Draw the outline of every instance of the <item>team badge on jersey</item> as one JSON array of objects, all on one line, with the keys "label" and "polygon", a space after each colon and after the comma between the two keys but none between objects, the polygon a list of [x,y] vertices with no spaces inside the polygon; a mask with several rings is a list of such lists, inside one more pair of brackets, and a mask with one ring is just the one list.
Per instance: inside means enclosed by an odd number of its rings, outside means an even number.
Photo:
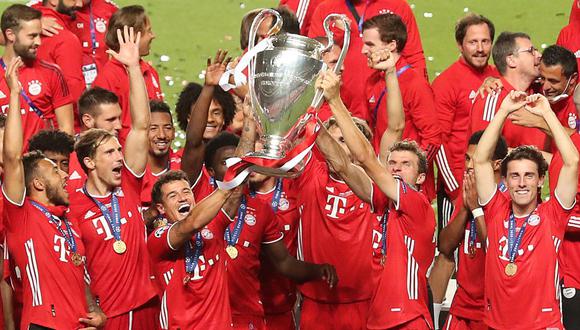
[{"label": "team badge on jersey", "polygon": [[95,21],[95,26],[96,30],[100,33],[102,33],[106,32],[107,26],[106,21],[102,18],[96,18]]},{"label": "team badge on jersey", "polygon": [[534,226],[538,225],[540,222],[540,217],[538,215],[534,214],[529,217],[528,222],[529,225]]},{"label": "team badge on jersey", "polygon": [[570,128],[575,129],[576,129],[577,125],[577,115],[574,113],[569,113],[568,118],[568,124]]},{"label": "team badge on jersey", "polygon": [[282,211],[285,211],[289,209],[289,201],[287,199],[282,197],[283,198],[280,198],[279,204],[278,208]]},{"label": "team badge on jersey", "polygon": [[563,294],[565,298],[570,299],[574,297],[576,293],[576,289],[574,288],[564,288],[563,290]]},{"label": "team badge on jersey", "polygon": [[42,84],[37,80],[33,80],[28,83],[28,93],[35,96],[40,94],[42,90]]},{"label": "team badge on jersey", "polygon": [[245,220],[246,224],[250,226],[254,226],[256,224],[256,220],[255,216],[249,214],[245,216]]},{"label": "team badge on jersey", "polygon": [[369,103],[375,103],[376,101],[374,96],[373,94],[369,100]]},{"label": "team badge on jersey", "polygon": [[160,238],[166,230],[167,231],[170,227],[168,226],[164,226],[156,230],[154,235],[156,236],[154,237]]},{"label": "team badge on jersey", "polygon": [[213,238],[213,234],[209,229],[205,228],[201,231],[201,233],[202,237],[207,240],[209,240]]}]

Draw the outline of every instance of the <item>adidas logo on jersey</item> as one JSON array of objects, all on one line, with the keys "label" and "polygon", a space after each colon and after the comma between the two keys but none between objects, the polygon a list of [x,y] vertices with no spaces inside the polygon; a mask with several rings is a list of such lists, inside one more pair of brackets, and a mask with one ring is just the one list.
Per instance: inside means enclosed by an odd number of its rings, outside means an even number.
[{"label": "adidas logo on jersey", "polygon": [[1,91],[0,92],[0,99],[6,98],[7,97],[6,94]]},{"label": "adidas logo on jersey", "polygon": [[369,103],[375,103],[376,101],[375,97],[373,96],[375,95],[371,96],[370,100],[369,98]]},{"label": "adidas logo on jersey", "polygon": [[476,95],[477,97],[477,92],[473,90],[470,92],[469,99],[471,100],[475,99]]},{"label": "adidas logo on jersey", "polygon": [[76,170],[72,172],[68,179],[69,180],[77,180],[82,178],[80,174],[79,174]]}]

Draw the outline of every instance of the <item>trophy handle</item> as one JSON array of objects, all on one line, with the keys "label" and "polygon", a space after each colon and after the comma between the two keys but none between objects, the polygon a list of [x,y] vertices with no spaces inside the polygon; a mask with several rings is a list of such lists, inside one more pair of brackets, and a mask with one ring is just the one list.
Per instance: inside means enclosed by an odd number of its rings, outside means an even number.
[{"label": "trophy handle", "polygon": [[[325,19],[323,23],[324,31],[325,29],[327,40],[327,46],[322,49],[320,53],[328,52],[334,45],[334,34],[330,29],[330,25],[331,21],[338,20],[342,20],[344,27],[344,31],[343,46],[335,67],[333,71],[336,75],[339,73],[347,53],[350,43],[350,36],[351,32],[349,23],[345,14],[329,14]],[[317,110],[322,104],[323,100],[323,92],[321,89],[317,89],[313,100],[312,105]],[[323,65],[323,69],[327,68]]]}]

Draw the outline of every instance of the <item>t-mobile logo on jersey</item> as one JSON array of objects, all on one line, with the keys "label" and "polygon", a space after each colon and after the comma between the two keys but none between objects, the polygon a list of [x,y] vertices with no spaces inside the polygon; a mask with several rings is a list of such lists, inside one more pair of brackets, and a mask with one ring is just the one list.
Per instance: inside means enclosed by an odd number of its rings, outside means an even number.
[{"label": "t-mobile logo on jersey", "polygon": [[[105,235],[105,241],[115,238],[112,234],[111,229],[107,221],[104,216],[100,215],[102,216],[92,219],[92,223],[94,226],[98,235],[106,234]],[[122,218],[120,219],[121,225],[123,225],[127,223],[127,222],[126,218]]]},{"label": "t-mobile logo on jersey", "polygon": [[338,214],[339,214],[344,216],[347,199],[343,197],[338,196],[329,194],[327,197],[327,203],[324,209],[331,212],[326,216],[336,219],[338,219]]},{"label": "t-mobile logo on jersey", "polygon": [[64,237],[55,234],[54,239],[54,248],[55,252],[59,253],[59,260],[63,262],[68,262],[67,258],[66,257],[69,252],[66,248],[66,242]]},{"label": "t-mobile logo on jersey", "polygon": [[[500,253],[499,258],[505,261],[509,261],[509,254],[508,239],[506,236],[502,236],[499,241],[499,246],[498,244],[499,251]],[[522,248],[518,249],[518,256],[522,256],[524,254],[525,250],[531,251],[535,248],[534,247],[533,245],[528,245],[527,248]]]}]

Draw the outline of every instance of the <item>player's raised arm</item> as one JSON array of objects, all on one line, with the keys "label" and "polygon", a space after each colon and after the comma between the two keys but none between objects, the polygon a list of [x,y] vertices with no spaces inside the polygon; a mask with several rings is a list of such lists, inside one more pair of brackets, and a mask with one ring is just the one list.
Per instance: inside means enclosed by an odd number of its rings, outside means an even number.
[{"label": "player's raised arm", "polygon": [[526,99],[528,103],[524,108],[533,113],[543,117],[552,133],[554,141],[562,156],[563,166],[558,178],[558,182],[555,191],[556,196],[562,205],[567,208],[574,205],[577,190],[579,154],[570,137],[569,134],[561,124],[555,114],[551,109],[550,104],[545,96],[538,94],[533,94]]},{"label": "player's raised arm", "polygon": [[219,49],[214,59],[208,58],[204,85],[196,102],[192,105],[187,127],[186,136],[186,141],[181,164],[181,168],[188,176],[191,183],[196,181],[202,169],[204,156],[204,144],[203,137],[208,121],[208,114],[214,93],[214,89],[218,86],[220,77],[225,71],[230,58],[227,58],[227,52]]},{"label": "player's raised arm", "polygon": [[148,133],[150,122],[150,114],[148,97],[143,76],[141,72],[140,65],[139,44],[141,36],[140,31],[135,34],[134,27],[124,26],[123,32],[117,29],[117,36],[120,44],[119,53],[112,50],[107,51],[111,56],[123,64],[126,68],[129,74],[131,127],[124,148],[124,156],[126,164],[134,174],[139,175],[143,174],[145,170],[147,161],[148,137]]},{"label": "player's raised arm", "polygon": [[485,130],[477,146],[475,153],[473,157],[475,174],[477,185],[477,190],[479,201],[484,204],[489,201],[495,192],[496,186],[494,178],[493,162],[492,157],[504,123],[510,113],[525,106],[527,96],[525,92],[517,91],[513,91],[507,96],[506,96],[499,109],[493,119]]},{"label": "player's raised arm", "polygon": [[21,57],[15,57],[9,64],[6,70],[6,80],[10,89],[10,100],[5,127],[3,145],[4,177],[3,188],[5,196],[11,200],[14,204],[22,204],[24,200],[25,188],[24,166],[22,162],[23,132],[20,108],[20,95],[21,87],[18,78],[18,70],[23,64]]}]

